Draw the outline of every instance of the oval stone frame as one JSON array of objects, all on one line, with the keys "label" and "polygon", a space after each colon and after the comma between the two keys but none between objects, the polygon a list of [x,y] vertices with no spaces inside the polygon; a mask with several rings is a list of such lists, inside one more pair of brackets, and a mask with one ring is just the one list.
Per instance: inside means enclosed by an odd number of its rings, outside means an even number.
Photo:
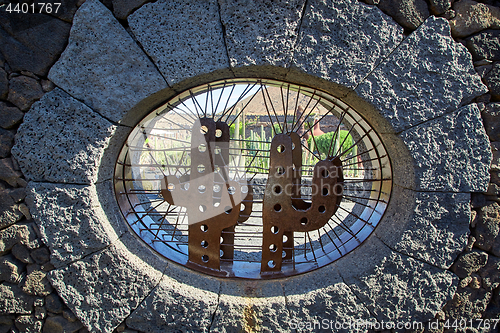
[{"label": "oval stone frame", "polygon": [[[376,8],[353,0],[331,1],[293,1],[268,7],[256,2],[243,7],[236,1],[193,1],[184,5],[164,0],[142,6],[127,19],[134,39],[98,0],[87,0],[75,15],[68,46],[48,76],[58,87],[32,106],[18,132],[13,153],[29,182],[27,201],[46,245],[50,248],[53,269],[48,278],[67,305],[90,331],[110,332],[126,319],[127,326],[141,331],[160,332],[167,330],[231,330],[258,329],[288,331],[300,323],[326,320],[340,323],[429,321],[453,295],[459,279],[448,269],[467,243],[470,215],[470,193],[486,191],[491,154],[478,107],[470,101],[487,91],[472,67],[472,59],[464,47],[452,40],[447,21],[431,16],[408,37],[396,23]],[[156,254],[129,230],[114,199],[112,179],[115,161],[132,127],[152,110],[182,90],[213,81],[233,77],[253,77],[282,80],[324,90],[356,109],[378,132],[393,163],[393,189],[391,201],[377,229],[360,247],[331,264],[303,275],[273,280],[222,279],[204,275],[173,263]],[[241,12],[255,21],[254,29],[245,30],[236,18]],[[186,35],[198,46],[186,45]],[[272,30],[264,23],[273,21]]]}]

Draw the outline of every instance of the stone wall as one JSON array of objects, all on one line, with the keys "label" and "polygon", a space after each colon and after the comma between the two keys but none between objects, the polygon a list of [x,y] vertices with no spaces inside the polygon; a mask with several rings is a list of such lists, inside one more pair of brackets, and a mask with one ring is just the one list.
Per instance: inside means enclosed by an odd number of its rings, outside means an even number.
[{"label": "stone wall", "polygon": [[[131,316],[118,314],[116,318],[102,318],[93,327],[85,328],[78,318],[92,322],[85,313],[73,314],[55,290],[63,291],[65,286],[49,284],[47,273],[63,276],[52,280],[52,284],[64,283],[66,277],[61,269],[57,270],[42,239],[43,235],[32,218],[25,202],[27,182],[21,171],[19,162],[11,153],[17,131],[24,118],[38,116],[50,121],[51,113],[40,107],[29,108],[55,87],[48,77],[51,67],[51,77],[58,79],[57,86],[65,86],[64,79],[79,53],[78,45],[67,45],[74,14],[83,1],[66,1],[61,13],[52,15],[0,14],[0,239],[0,332],[79,332],[96,331],[137,332],[126,325],[137,327],[138,316],[147,317],[151,304],[137,300],[135,304],[121,304],[125,307],[142,307]],[[449,269],[461,280],[453,298],[434,316],[440,328],[431,332],[453,332],[443,328],[447,320],[470,318],[500,318],[500,206],[500,29],[500,3],[494,1],[408,0],[365,0],[368,4],[377,6],[403,27],[406,36],[418,28],[431,15],[441,16],[449,21],[454,39],[465,45],[472,55],[475,69],[489,89],[488,93],[475,98],[481,113],[493,154],[488,192],[472,194],[471,206],[473,213],[468,244]],[[174,86],[185,77],[203,73],[207,66],[213,71],[223,71],[229,64],[235,73],[246,65],[261,64],[265,56],[263,50],[247,50],[241,43],[243,31],[232,25],[234,15],[249,16],[244,7],[233,6],[231,1],[220,1],[207,11],[214,15],[206,18],[208,23],[224,25],[230,33],[224,39],[206,41],[219,44],[220,54],[214,54],[208,66],[202,59],[189,59],[192,67],[173,73],[166,70],[171,64],[163,62],[161,46],[166,48],[154,33],[140,43],[150,57],[137,58],[143,64],[154,62],[164,77],[147,77],[150,87],[141,87],[144,98],[160,86]],[[289,50],[271,61],[273,65],[286,67],[292,60],[298,69],[318,72],[323,76],[332,75],[320,68],[306,68],[304,57],[321,56],[327,52],[304,44],[300,50],[288,43],[300,29],[313,31],[312,23],[303,18],[302,10],[295,10],[291,22],[273,25],[274,36],[264,41],[265,49]],[[57,90],[43,100],[45,104],[82,100],[103,116],[101,122],[110,128],[121,120],[120,109],[133,107],[139,97],[119,96],[116,110],[100,108],[107,103],[87,92],[81,96],[77,86],[67,90],[75,99]],[[117,20],[134,39],[142,31],[149,29],[147,11],[135,11],[149,1],[141,0],[103,0]],[[65,168],[56,165],[49,169],[51,158],[37,156],[38,151],[29,151],[31,160],[22,159],[24,170],[30,170],[29,179],[50,175],[55,183]],[[84,191],[92,191],[83,185],[95,182],[97,175],[85,172],[72,181],[82,188],[64,200],[74,202]],[[201,308],[233,306],[231,296],[218,300],[215,290],[202,296],[208,301]],[[356,92],[375,105],[381,101],[367,86],[358,86]],[[134,44],[128,46],[113,38],[105,47],[126,53],[138,47]],[[205,325],[217,331],[232,318],[219,318],[215,312]],[[368,69],[366,73],[353,73],[341,84],[354,88],[360,79],[372,73]],[[400,40],[395,37],[380,44],[389,48],[380,52],[387,55]],[[461,103],[452,99],[431,106],[444,112],[450,103],[457,107]],[[401,131],[414,127],[403,118],[392,122]],[[36,193],[47,191],[64,191],[56,185],[47,188],[29,187]],[[315,301],[297,295],[288,297],[292,303]],[[66,56],[56,69],[52,67],[65,49]],[[355,24],[355,14],[343,18],[346,24]],[[97,22],[80,22],[91,30],[92,26],[107,23]],[[76,274],[92,269],[92,262],[88,261],[88,267],[80,267]],[[182,36],[188,29],[188,20],[177,32]],[[266,25],[266,16],[257,18],[256,25]],[[267,308],[264,302],[254,306],[259,312]],[[181,285],[173,298],[184,297]],[[335,286],[341,277],[327,277]],[[269,9],[262,6],[260,10],[281,11],[278,7]],[[106,82],[118,89],[121,82]],[[374,22],[382,14],[373,10]],[[420,203],[430,201],[431,197],[421,197]],[[368,314],[364,306],[354,309]],[[74,75],[85,75],[82,67]],[[95,82],[96,89],[101,89],[102,82]],[[433,298],[432,289],[424,297]],[[447,130],[448,124],[436,124]],[[17,145],[27,143],[17,138]],[[78,30],[72,36],[78,41]],[[451,225],[456,221],[442,219]],[[276,292],[269,288],[269,296]],[[111,33],[114,22],[109,22]],[[229,62],[226,51],[232,55]],[[51,203],[45,203],[49,212]],[[449,82],[454,83],[452,72]],[[156,286],[157,280],[148,282]],[[225,295],[231,295],[233,291],[226,291]],[[96,48],[94,57],[101,51]],[[37,164],[42,159],[45,165]],[[134,270],[123,273],[134,274]],[[374,57],[373,66],[378,62]],[[107,132],[98,134],[105,137]],[[374,295],[364,294],[368,298]]]}]

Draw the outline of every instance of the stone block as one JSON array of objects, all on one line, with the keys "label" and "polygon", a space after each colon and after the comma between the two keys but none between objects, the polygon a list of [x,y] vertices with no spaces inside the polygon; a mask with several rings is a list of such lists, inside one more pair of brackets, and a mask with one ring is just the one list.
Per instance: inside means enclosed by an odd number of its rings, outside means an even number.
[{"label": "stone block", "polygon": [[489,91],[491,95],[493,101],[499,101],[500,99],[500,63],[495,63],[492,68],[490,72],[485,76],[484,80],[490,91]]},{"label": "stone block", "polygon": [[177,266],[176,264],[171,264],[167,269],[166,274],[158,285],[137,309],[128,317],[126,322],[127,326],[142,332],[155,332],[160,333],[170,331],[183,331],[181,332],[201,331],[210,327],[213,314],[215,313],[218,303],[218,295],[220,287],[220,280],[210,278]]},{"label": "stone block", "polygon": [[426,322],[434,317],[434,316],[454,294],[459,279],[452,273],[427,264],[423,262],[392,251],[375,237],[371,237],[358,249],[337,262],[336,268],[346,284],[378,321],[415,321]]},{"label": "stone block", "polygon": [[479,210],[475,220],[475,224],[474,235],[476,239],[475,246],[486,251],[492,250],[491,249],[495,243],[495,239],[499,236],[500,230],[500,208],[499,204],[494,202],[484,207]]},{"label": "stone block", "polygon": [[463,288],[459,288],[450,302],[445,306],[444,310],[446,318],[450,318],[452,322],[456,319],[459,320],[467,321],[471,319],[477,319],[481,318],[491,298],[491,292],[489,292],[484,289],[475,289],[468,287]]},{"label": "stone block", "polygon": [[113,12],[115,16],[119,19],[127,19],[127,18],[131,12],[140,7],[144,4],[150,0],[112,0],[113,8]]},{"label": "stone block", "polygon": [[6,103],[0,101],[0,127],[4,129],[11,129],[17,126],[23,119],[24,113],[20,111],[17,107],[10,106]]},{"label": "stone block", "polygon": [[4,130],[3,128],[0,128],[0,158],[4,158],[10,155],[10,152],[12,147],[14,143],[14,135],[15,135],[13,131]]},{"label": "stone block", "polygon": [[500,142],[491,142],[492,158],[491,169],[500,171]]},{"label": "stone block", "polygon": [[31,314],[34,309],[34,305],[35,301],[41,300],[42,298],[30,295],[24,293],[22,289],[16,285],[7,283],[2,283],[0,286],[0,314],[8,314],[12,313],[19,314]]},{"label": "stone block", "polygon": [[48,317],[43,327],[43,333],[56,333],[77,332],[83,328],[83,324],[78,321],[71,322],[61,316],[56,316],[52,317]]},{"label": "stone block", "polygon": [[418,28],[425,20],[430,15],[428,6],[425,0],[380,0],[378,7],[383,11],[393,18],[397,22],[405,28],[410,30],[414,30]]},{"label": "stone block", "polygon": [[63,302],[59,296],[54,292],[46,297],[45,300],[45,306],[47,310],[49,312],[58,314],[63,312],[64,307],[65,307]]},{"label": "stone block", "polygon": [[231,67],[237,67],[255,65],[269,65],[283,67],[289,67],[295,44],[305,1],[301,0],[271,2],[240,0],[221,0],[220,5],[221,21],[224,26],[227,49]]},{"label": "stone block", "polygon": [[487,262],[484,266],[479,269],[478,273],[482,279],[482,283],[483,287],[489,291],[491,291],[498,288],[500,284],[500,258],[490,255]]},{"label": "stone block", "polygon": [[455,42],[450,35],[450,29],[446,20],[432,16],[400,44],[396,50],[361,83],[355,90],[358,95],[374,105],[391,124],[397,133],[423,122],[455,110],[461,106],[468,103],[474,98],[488,91],[475,71],[472,63],[470,54],[464,46]]},{"label": "stone block", "polygon": [[395,251],[444,269],[448,269],[467,244],[469,232],[470,212],[470,193],[442,193],[418,192],[415,199],[416,205],[410,217],[405,219],[394,218],[386,215],[384,224],[375,230],[376,235],[386,244]]},{"label": "stone block", "polygon": [[222,283],[221,288],[219,305],[215,314],[211,329],[218,332],[233,332],[237,331],[254,332],[276,332],[289,331],[290,316],[287,308],[282,286],[278,281],[248,281],[242,280],[241,282],[228,284]]},{"label": "stone block", "polygon": [[79,259],[104,248],[116,240],[118,236],[113,228],[106,222],[106,218],[98,200],[96,190],[93,186],[40,183],[30,183],[29,185],[27,201],[40,231],[43,241],[49,248],[51,252],[51,262],[54,266],[59,267]]},{"label": "stone block", "polygon": [[461,254],[451,269],[459,278],[464,279],[469,276],[476,272],[484,266],[485,266],[488,260],[488,254],[485,252],[476,250],[472,250],[472,251]]},{"label": "stone block", "polygon": [[475,61],[486,59],[496,61],[500,60],[500,31],[496,30],[487,30],[479,33],[466,39],[466,45],[473,57]]},{"label": "stone block", "polygon": [[179,1],[162,0],[145,5],[128,17],[128,21],[133,33],[159,69],[170,85],[194,76],[228,68],[228,60],[222,32],[223,30],[219,16],[217,1],[213,0],[207,1]]},{"label": "stone block", "polygon": [[13,72],[19,72],[25,70],[29,71],[39,76],[44,76],[48,74],[49,69],[58,58],[66,45],[70,30],[71,24],[62,21],[48,15],[27,13],[10,13],[2,10],[0,14],[0,38],[2,42],[0,45],[0,50]]},{"label": "stone block", "polygon": [[[287,305],[290,315],[291,320],[287,328],[298,328],[302,326],[309,331],[313,331],[315,327],[307,327],[307,325],[318,323],[323,324],[326,319],[327,325],[333,322],[333,326],[328,326],[332,331],[339,332],[352,332],[348,325],[360,321],[375,322],[375,318],[372,317],[364,305],[343,281],[340,275],[330,265],[319,270],[288,279],[283,283]],[[335,324],[344,326],[339,328]]]},{"label": "stone block", "polygon": [[491,152],[488,138],[484,130],[479,110],[475,104],[463,107],[452,113],[414,127],[404,132],[400,135],[413,157],[416,177],[416,189],[424,191],[473,192],[485,192],[490,178],[489,171],[491,160]]},{"label": "stone block", "polygon": [[22,288],[24,292],[30,295],[41,296],[48,296],[53,290],[53,289],[49,282],[47,278],[47,273],[43,271],[39,270],[35,270],[29,273],[26,277],[22,284]]},{"label": "stone block", "polygon": [[36,263],[41,265],[46,263],[49,262],[50,258],[50,254],[49,250],[45,247],[42,247],[31,252],[31,256]]},{"label": "stone block", "polygon": [[92,332],[99,332],[110,333],[136,309],[149,294],[159,282],[162,276],[161,272],[153,268],[128,251],[124,245],[119,241],[101,251],[69,265],[69,266],[51,271],[49,275],[50,281],[66,304],[87,328]]},{"label": "stone block", "polygon": [[88,184],[96,182],[102,155],[116,127],[86,106],[58,88],[45,95],[25,116],[25,120],[19,129],[15,145],[12,150],[12,154],[16,157],[24,174],[29,180],[68,183],[75,183]]},{"label": "stone block", "polygon": [[25,263],[30,264],[34,263],[30,255],[30,251],[26,245],[17,243],[19,244],[14,245],[12,249],[11,248],[12,255],[22,262]]},{"label": "stone block", "polygon": [[21,219],[23,215],[20,209],[18,204],[16,204],[9,194],[4,190],[0,190],[0,228],[4,228],[11,225],[15,223]]},{"label": "stone block", "polygon": [[430,4],[429,8],[432,14],[437,15],[441,15],[443,14],[450,9],[452,4],[452,0],[430,0]]},{"label": "stone block", "polygon": [[21,315],[23,316],[18,316],[15,321],[15,325],[19,332],[24,333],[40,333],[42,329],[42,322],[41,320],[37,320],[34,315]]},{"label": "stone block", "polygon": [[0,99],[4,99],[7,97],[9,89],[8,80],[7,74],[3,68],[0,68]]},{"label": "stone block", "polygon": [[496,29],[500,28],[500,8],[470,0],[464,0],[460,1],[454,2],[453,8],[457,15],[449,22],[454,36],[460,38],[468,36],[485,29]]},{"label": "stone block", "polygon": [[13,246],[19,243],[26,245],[32,241],[35,236],[27,224],[14,224],[7,228],[0,231],[0,255],[1,255],[11,250]]},{"label": "stone block", "polygon": [[490,103],[486,105],[485,110],[482,110],[482,117],[484,126],[490,140],[493,141],[500,141],[500,103]]},{"label": "stone block", "polygon": [[403,31],[393,20],[381,12],[378,8],[366,5],[353,0],[330,1],[309,1],[304,15],[299,38],[294,56],[293,66],[303,71],[354,89],[382,60],[390,54],[403,39]]},{"label": "stone block", "polygon": [[33,78],[26,76],[21,75],[13,78],[9,81],[9,89],[8,100],[15,105],[22,111],[27,111],[35,101],[39,100],[43,96],[44,92],[39,82]]},{"label": "stone block", "polygon": [[19,261],[10,254],[0,257],[0,282],[5,281],[14,284],[18,283],[22,273],[26,266]]},{"label": "stone block", "polygon": [[20,185],[20,178],[22,175],[19,171],[15,170],[14,163],[12,159],[13,158],[7,158],[3,159],[0,159],[0,180],[2,180],[9,184],[11,186],[15,187],[19,185]]},{"label": "stone block", "polygon": [[128,111],[143,99],[162,89],[167,87],[165,81],[148,58],[126,31],[103,4],[96,0],[87,0],[78,10],[74,17],[68,45],[58,61],[51,69],[48,76],[50,80],[74,97],[112,121],[119,122]]}]

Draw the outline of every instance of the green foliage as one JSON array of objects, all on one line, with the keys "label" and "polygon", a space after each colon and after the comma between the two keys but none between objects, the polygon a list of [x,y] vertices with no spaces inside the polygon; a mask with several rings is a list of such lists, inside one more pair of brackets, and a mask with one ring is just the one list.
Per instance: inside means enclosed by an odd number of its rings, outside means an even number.
[{"label": "green foliage", "polygon": [[284,126],[277,123],[275,123],[274,126],[274,131],[273,135],[280,134],[281,134],[282,131],[280,126]]},{"label": "green foliage", "polygon": [[[339,133],[335,131],[330,132],[314,137],[314,142],[316,146],[316,150],[326,157],[328,153],[333,154],[336,142],[338,147],[343,142],[341,152],[347,154],[352,152],[354,142],[352,137],[347,130],[340,130]],[[311,146],[312,136],[308,137],[308,145]],[[332,138],[335,134],[335,137],[332,144]]]},{"label": "green foliage", "polygon": [[[233,138],[235,137],[235,128],[236,124],[234,122],[230,127],[230,137]],[[243,124],[241,121],[239,124],[239,130],[240,136],[243,136]]]}]

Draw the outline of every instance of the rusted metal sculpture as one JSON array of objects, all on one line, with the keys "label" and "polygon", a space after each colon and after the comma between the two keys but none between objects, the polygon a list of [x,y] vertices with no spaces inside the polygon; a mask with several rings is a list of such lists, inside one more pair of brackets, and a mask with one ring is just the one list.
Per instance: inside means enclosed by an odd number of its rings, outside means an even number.
[{"label": "rusted metal sculpture", "polygon": [[[182,183],[177,177],[167,176],[163,179],[161,192],[164,199],[170,204],[185,207],[187,211],[189,223],[188,232],[188,249],[190,262],[210,269],[219,270],[221,257],[225,259],[232,259],[234,248],[234,226],[246,217],[239,217],[242,203],[242,191],[247,192],[249,188],[245,184],[229,179],[229,126],[224,122],[216,122],[209,118],[202,118],[193,125],[191,141],[191,169],[190,174],[183,177],[186,182]],[[243,212],[249,217],[251,210],[251,197],[246,194],[246,199],[250,198],[250,203],[246,204]]]},{"label": "rusted metal sculpture", "polygon": [[329,158],[320,161],[314,166],[312,181],[312,199],[309,203],[300,197],[302,152],[299,136],[295,133],[276,135],[272,140],[270,152],[270,163],[269,174],[264,197],[263,208],[263,235],[261,272],[280,272],[283,262],[292,258],[294,245],[293,232],[306,232],[318,229],[324,226],[336,211],[341,200],[343,187],[343,173],[340,158]]}]

